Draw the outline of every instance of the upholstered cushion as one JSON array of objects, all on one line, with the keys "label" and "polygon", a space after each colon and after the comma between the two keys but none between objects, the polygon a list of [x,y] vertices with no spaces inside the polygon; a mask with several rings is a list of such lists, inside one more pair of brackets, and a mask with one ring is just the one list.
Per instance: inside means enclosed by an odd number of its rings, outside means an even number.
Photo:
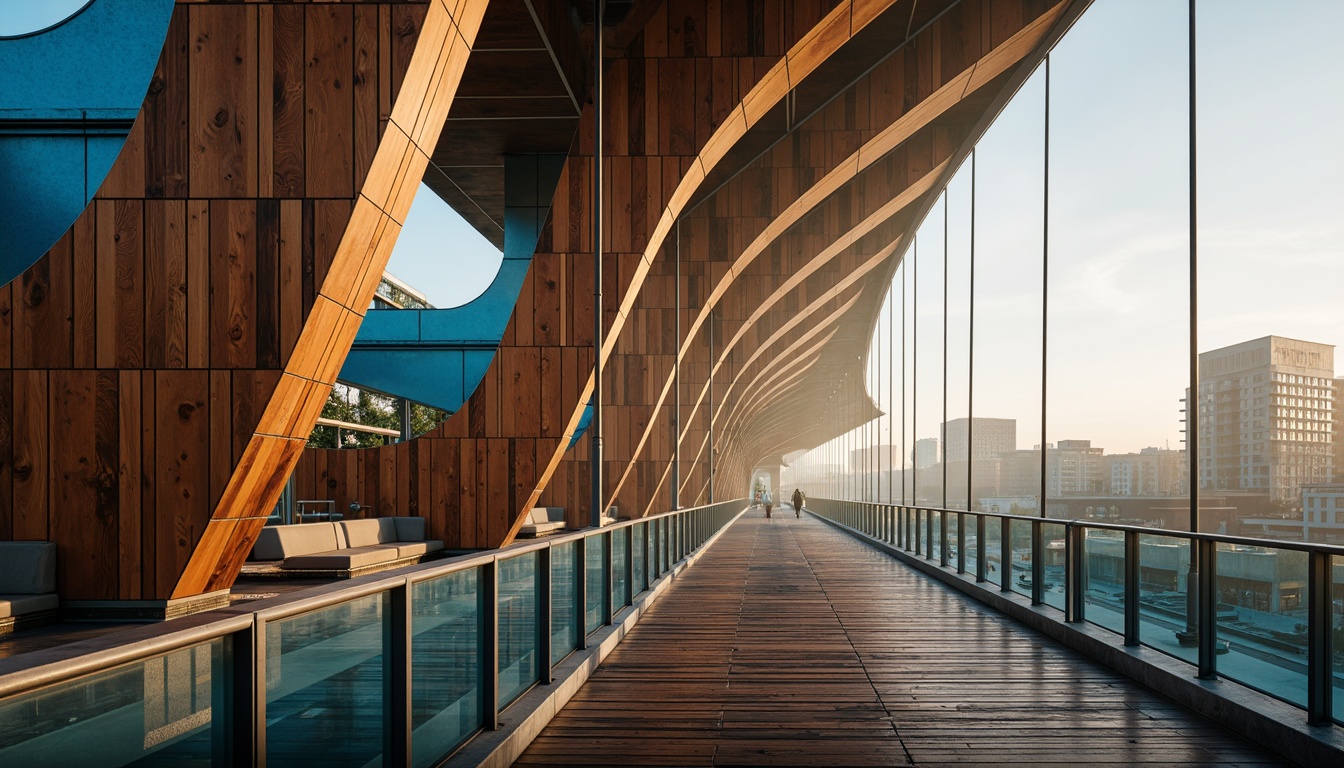
[{"label": "upholstered cushion", "polygon": [[45,610],[57,609],[59,602],[57,595],[53,593],[46,594],[0,594],[0,619],[22,615]]},{"label": "upholstered cushion", "polygon": [[291,557],[330,551],[344,547],[344,536],[337,531],[337,523],[324,522],[307,524],[272,526],[264,527],[253,549],[252,555],[254,560],[263,561],[281,560]]},{"label": "upholstered cushion", "polygon": [[344,521],[337,524],[343,528],[345,539],[343,545],[349,547],[364,547],[398,541],[395,519],[391,518],[376,518],[374,519]]},{"label": "upholstered cushion", "polygon": [[396,544],[399,557],[404,558],[424,555],[442,549],[442,542],[438,541],[415,541],[413,542],[399,542]]},{"label": "upholstered cushion", "polygon": [[395,536],[391,541],[402,542],[419,542],[424,540],[426,531],[425,518],[421,517],[396,517],[388,519],[395,523]]},{"label": "upholstered cushion", "polygon": [[286,558],[281,567],[287,570],[347,570],[399,559],[398,547],[394,545],[373,545],[368,546],[342,549]]},{"label": "upholstered cushion", "polygon": [[15,595],[39,595],[56,591],[55,572],[56,544],[45,541],[14,541],[0,543],[0,593]]}]

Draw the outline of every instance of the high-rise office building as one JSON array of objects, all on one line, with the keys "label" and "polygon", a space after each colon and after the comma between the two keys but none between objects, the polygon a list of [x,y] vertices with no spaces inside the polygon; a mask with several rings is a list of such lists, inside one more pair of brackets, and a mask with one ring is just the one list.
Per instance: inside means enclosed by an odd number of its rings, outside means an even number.
[{"label": "high-rise office building", "polygon": [[1091,446],[1091,440],[1060,440],[1056,447],[1048,449],[1047,478],[1047,497],[1102,495],[1108,493],[1109,479],[1106,474],[1106,467],[1103,448]]},{"label": "high-rise office building", "polygon": [[1267,493],[1275,502],[1298,505],[1302,485],[1329,482],[1334,478],[1333,429],[1335,383],[1333,365],[1333,345],[1269,336],[1200,354],[1198,479],[1201,488],[1216,490],[1246,490]]},{"label": "high-rise office building", "polygon": [[913,466],[917,469],[925,469],[936,465],[940,462],[938,438],[924,438],[916,441],[912,455]]}]

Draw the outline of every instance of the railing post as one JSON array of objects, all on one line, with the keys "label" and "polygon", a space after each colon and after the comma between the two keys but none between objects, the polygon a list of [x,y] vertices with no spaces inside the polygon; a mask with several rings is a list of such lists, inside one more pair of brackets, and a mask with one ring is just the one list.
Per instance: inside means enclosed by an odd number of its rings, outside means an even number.
[{"label": "railing post", "polygon": [[956,572],[959,574],[965,574],[966,558],[965,552],[966,548],[965,519],[962,511],[956,512],[956,518],[958,522],[957,529],[957,563]]},{"label": "railing post", "polygon": [[387,677],[384,710],[384,766],[410,767],[412,758],[411,677],[412,601],[410,580],[406,578],[400,585],[389,590],[389,630],[387,637],[385,672]]},{"label": "railing post", "polygon": [[220,764],[266,766],[266,672],[265,621],[253,613],[253,622],[248,628],[231,635],[231,657],[229,665],[230,711],[230,731],[226,749],[230,754]]},{"label": "railing post", "polygon": [[986,581],[987,565],[986,517],[981,514],[976,514],[976,523],[977,554],[976,563],[976,583],[982,583]]},{"label": "railing post", "polygon": [[1140,559],[1141,555],[1139,535],[1137,531],[1125,531],[1124,552],[1124,642],[1125,646],[1138,646],[1140,642],[1140,599],[1141,595],[1140,572]]},{"label": "railing post", "polygon": [[634,562],[633,558],[635,525],[631,524],[625,527],[626,544],[624,562],[623,566],[626,574],[627,593],[624,598],[624,607],[633,605],[633,599],[636,594],[636,588],[634,576]]},{"label": "railing post", "polygon": [[939,512],[939,565],[945,568],[949,565],[949,558],[948,554],[949,546],[949,524],[948,513],[945,509]]},{"label": "railing post", "polygon": [[1065,523],[1066,529],[1065,591],[1066,622],[1076,623],[1084,621],[1085,615],[1086,580],[1085,539],[1086,530],[1083,526],[1072,523]]},{"label": "railing post", "polygon": [[924,543],[924,555],[925,559],[933,559],[933,518],[931,510],[926,509],[923,511],[924,517],[925,536]]},{"label": "railing post", "polygon": [[1199,636],[1198,641],[1198,678],[1203,679],[1216,679],[1216,618],[1217,602],[1216,579],[1216,544],[1213,540],[1198,539],[1192,542],[1199,553],[1198,561],[1199,567],[1197,610]]},{"label": "railing post", "polygon": [[587,566],[587,535],[576,540],[575,565],[575,605],[577,613],[577,623],[578,649],[584,650],[588,649],[587,637],[588,633],[587,626],[588,575]]},{"label": "railing post", "polygon": [[498,668],[499,612],[498,589],[498,556],[482,566],[481,591],[484,608],[480,658],[481,662],[481,686],[484,710],[483,715],[483,725],[486,730],[499,730],[499,687]]},{"label": "railing post", "polygon": [[1032,577],[1031,602],[1032,606],[1041,605],[1044,601],[1044,550],[1043,525],[1039,518],[1031,520],[1031,571]]},{"label": "railing post", "polygon": [[1011,591],[1012,567],[1012,520],[1008,518],[1000,518],[1001,560],[1001,568],[1000,591],[1006,592]]},{"label": "railing post", "polygon": [[551,643],[552,613],[553,612],[551,583],[552,579],[552,547],[549,541],[545,548],[538,550],[537,573],[537,647],[539,682],[544,685],[549,685],[552,681],[551,669],[553,656]]},{"label": "railing post", "polygon": [[602,535],[602,555],[606,586],[605,594],[603,602],[603,625],[612,625],[614,611],[612,609],[616,581],[614,577],[613,546],[614,529],[608,528]]},{"label": "railing post", "polygon": [[1331,556],[1325,552],[1313,551],[1309,553],[1308,570],[1308,593],[1307,597],[1308,625],[1307,677],[1308,683],[1308,724],[1328,724],[1332,721],[1333,709],[1332,699],[1333,677],[1331,566]]}]

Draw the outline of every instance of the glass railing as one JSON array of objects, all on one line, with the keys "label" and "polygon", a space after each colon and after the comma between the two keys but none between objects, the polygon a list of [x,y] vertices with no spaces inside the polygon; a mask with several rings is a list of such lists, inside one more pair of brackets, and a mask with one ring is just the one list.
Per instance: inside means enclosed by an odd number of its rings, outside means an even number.
[{"label": "glass railing", "polygon": [[554,667],[587,642],[587,636],[620,618],[636,599],[743,511],[743,501],[737,500],[543,539],[305,591],[301,597],[273,599],[249,614],[223,610],[106,636],[107,642],[90,641],[45,652],[39,665],[23,666],[23,657],[0,661],[0,766],[64,766],[74,754],[82,767],[174,764],[231,765],[434,766],[481,731],[497,728],[500,712],[537,684],[550,684]]},{"label": "glass railing", "polygon": [[[1114,525],[1086,520],[1055,520],[1004,514],[883,505],[811,498],[806,509],[878,542],[893,542],[894,547],[972,581],[983,580],[1028,598],[1032,604],[1056,609],[1064,622],[1087,622],[1114,633],[1117,643],[1146,646],[1189,663],[1200,678],[1227,678],[1304,709],[1309,723],[1344,723],[1344,547]],[[894,526],[894,539],[888,539],[888,519]]]}]

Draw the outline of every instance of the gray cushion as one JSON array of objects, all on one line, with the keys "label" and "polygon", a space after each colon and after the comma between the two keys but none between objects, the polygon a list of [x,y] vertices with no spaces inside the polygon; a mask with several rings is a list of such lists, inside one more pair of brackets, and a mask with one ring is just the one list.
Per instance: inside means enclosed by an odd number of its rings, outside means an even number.
[{"label": "gray cushion", "polygon": [[438,541],[417,541],[413,542],[399,542],[396,544],[398,551],[399,557],[403,558],[423,555],[442,549],[442,542]]},{"label": "gray cushion", "polygon": [[397,541],[395,520],[391,518],[375,518],[372,519],[345,521],[337,524],[344,530],[344,546],[351,547],[363,547],[389,543]]},{"label": "gray cushion", "polygon": [[0,543],[0,594],[38,595],[56,592],[55,575],[56,544],[45,541],[12,541]]},{"label": "gray cushion", "polygon": [[264,527],[253,549],[254,560],[280,560],[292,557],[335,550],[343,547],[343,538],[336,529],[337,523],[317,523]]},{"label": "gray cushion", "polygon": [[395,517],[389,519],[394,521],[396,534],[394,541],[401,542],[417,542],[425,540],[426,530],[425,517]]},{"label": "gray cushion", "polygon": [[397,545],[373,545],[370,546],[350,548],[286,558],[281,567],[287,570],[347,570],[395,560],[399,558]]},{"label": "gray cushion", "polygon": [[566,528],[564,522],[547,522],[545,523],[536,523],[523,525],[520,529],[520,535],[527,536],[535,536],[542,533],[548,533]]},{"label": "gray cushion", "polygon": [[0,594],[0,618],[7,618],[47,610],[57,609],[59,602],[57,595],[53,593],[51,594],[30,595],[24,594]]}]

